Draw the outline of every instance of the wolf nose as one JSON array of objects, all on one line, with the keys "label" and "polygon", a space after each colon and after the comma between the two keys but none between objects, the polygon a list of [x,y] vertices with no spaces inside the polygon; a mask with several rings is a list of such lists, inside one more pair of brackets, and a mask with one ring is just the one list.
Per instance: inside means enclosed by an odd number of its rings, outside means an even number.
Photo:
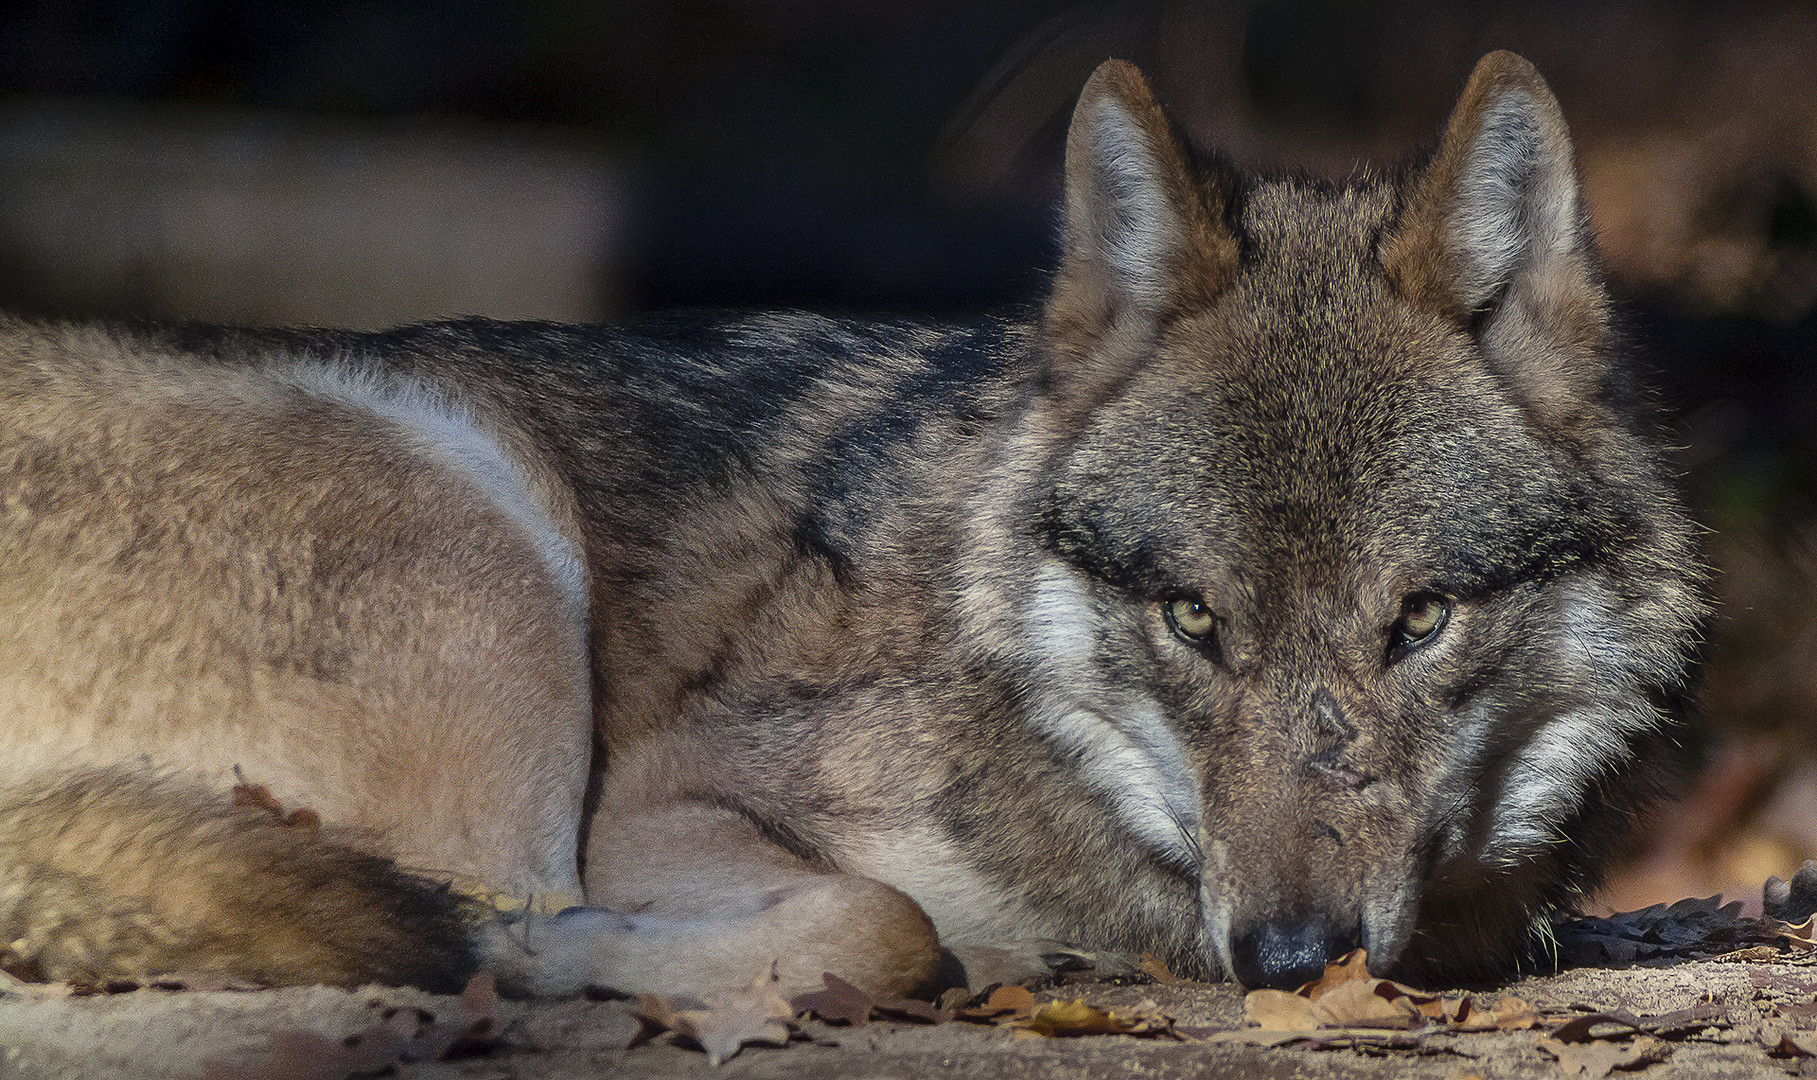
[{"label": "wolf nose", "polygon": [[1319,976],[1328,962],[1341,956],[1357,946],[1358,936],[1354,929],[1341,932],[1324,918],[1315,917],[1298,921],[1264,921],[1237,937],[1232,948],[1233,974],[1245,986],[1251,988],[1267,987],[1292,990]]}]

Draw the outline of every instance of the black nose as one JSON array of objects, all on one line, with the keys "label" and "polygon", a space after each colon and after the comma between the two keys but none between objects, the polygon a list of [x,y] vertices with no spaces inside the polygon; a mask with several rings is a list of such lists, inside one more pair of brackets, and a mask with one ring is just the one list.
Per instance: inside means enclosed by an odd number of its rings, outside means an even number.
[{"label": "black nose", "polygon": [[1318,977],[1328,962],[1340,957],[1357,946],[1358,935],[1354,929],[1340,931],[1322,916],[1303,919],[1272,919],[1261,922],[1235,938],[1232,949],[1233,973],[1241,983],[1250,988],[1268,987],[1292,990]]}]

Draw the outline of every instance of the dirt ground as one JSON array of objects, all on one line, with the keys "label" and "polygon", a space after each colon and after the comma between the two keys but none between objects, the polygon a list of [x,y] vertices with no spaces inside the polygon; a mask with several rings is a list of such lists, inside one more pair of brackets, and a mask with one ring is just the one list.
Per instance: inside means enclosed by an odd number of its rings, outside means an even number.
[{"label": "dirt ground", "polygon": [[[1580,968],[1472,995],[1479,1017],[1512,994],[1532,1004],[1538,1020],[1528,1029],[1463,1032],[1441,1020],[1408,1030],[1331,1029],[1275,1047],[1214,1040],[1271,1038],[1243,1025],[1244,995],[1236,986],[1123,980],[1083,981],[1037,992],[1039,1001],[1080,999],[1112,1014],[1170,1018],[1174,1035],[1042,1037],[1003,1023],[873,1021],[858,1028],[805,1019],[785,1046],[750,1045],[715,1067],[698,1047],[666,1032],[632,1045],[645,1026],[628,1000],[505,1003],[476,987],[461,999],[391,989],[165,990],[66,997],[49,988],[15,985],[0,998],[0,1077],[317,1080],[372,1074],[412,1078],[575,1078],[659,1080],[688,1077],[886,1080],[933,1077],[1146,1078],[1229,1074],[1263,1078],[1424,1077],[1448,1079],[1604,1076],[1611,1067],[1652,1078],[1817,1075],[1805,1050],[1817,1048],[1817,960],[1810,954],[1756,949],[1742,956],[1617,969]],[[1594,1024],[1575,1042],[1565,1024],[1598,1013],[1621,1013],[1623,1021]]]}]

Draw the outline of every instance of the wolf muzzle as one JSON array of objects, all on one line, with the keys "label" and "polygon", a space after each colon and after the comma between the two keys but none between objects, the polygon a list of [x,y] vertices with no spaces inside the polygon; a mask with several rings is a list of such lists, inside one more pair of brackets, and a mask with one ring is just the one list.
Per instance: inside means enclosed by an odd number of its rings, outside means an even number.
[{"label": "wolf muzzle", "polygon": [[1232,947],[1233,975],[1246,987],[1292,990],[1319,977],[1328,963],[1358,947],[1360,936],[1357,926],[1339,927],[1324,916],[1297,918],[1288,917],[1267,919],[1234,936]]}]

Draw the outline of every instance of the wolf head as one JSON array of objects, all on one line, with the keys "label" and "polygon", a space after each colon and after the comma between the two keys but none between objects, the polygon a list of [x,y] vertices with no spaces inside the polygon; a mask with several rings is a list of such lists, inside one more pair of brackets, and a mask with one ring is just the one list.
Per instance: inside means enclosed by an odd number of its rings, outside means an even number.
[{"label": "wolf head", "polygon": [[1565,122],[1543,79],[1520,57],[1496,52],[1479,63],[1432,156],[1414,167],[1339,183],[1249,176],[1188,146],[1129,64],[1107,62],[1087,84],[1067,139],[1065,257],[1045,315],[1041,389],[1019,435],[1018,521],[1034,521],[1016,555],[1021,631],[1035,642],[1030,713],[1043,735],[1071,756],[1137,842],[1199,880],[1199,937],[1176,962],[1258,984],[1294,986],[1353,945],[1367,947],[1372,969],[1437,979],[1505,967],[1582,888],[1683,756],[1679,712],[1704,611],[1692,529],[1673,491],[1641,397],[1616,359],[1607,297],[1595,270]]}]

